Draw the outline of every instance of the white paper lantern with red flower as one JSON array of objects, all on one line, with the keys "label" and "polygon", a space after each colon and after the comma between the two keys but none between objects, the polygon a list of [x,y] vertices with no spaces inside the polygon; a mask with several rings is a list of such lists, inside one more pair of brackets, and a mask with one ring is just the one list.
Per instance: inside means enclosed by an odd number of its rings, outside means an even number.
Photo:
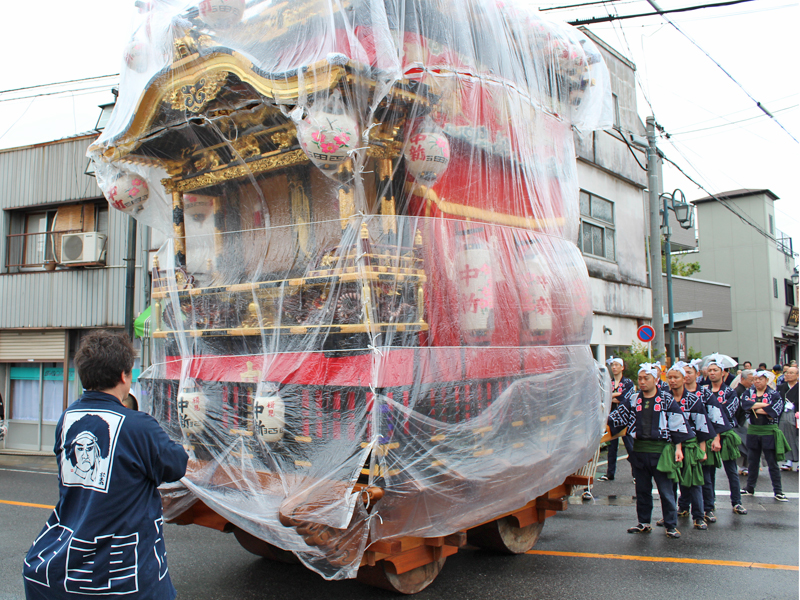
[{"label": "white paper lantern with red flower", "polygon": [[121,176],[114,180],[107,188],[103,190],[105,196],[111,206],[117,209],[134,215],[143,210],[145,204],[149,197],[149,189],[147,183],[144,178],[137,174],[128,171],[124,171]]},{"label": "white paper lantern with red flower", "polygon": [[284,438],[285,430],[285,405],[283,399],[276,393],[270,393],[263,391],[257,394],[254,400],[253,407],[255,415],[254,421],[256,429],[256,434],[261,441],[269,443],[279,441]]},{"label": "white paper lantern with red flower", "polygon": [[245,7],[245,0],[204,0],[198,5],[200,19],[208,25],[214,28],[226,28],[239,23],[242,19]]},{"label": "white paper lantern with red flower", "polygon": [[146,70],[148,62],[146,45],[142,42],[132,41],[125,47],[124,58],[125,62],[128,68],[138,73],[142,73]]},{"label": "white paper lantern with red flower", "polygon": [[359,135],[357,122],[346,113],[336,114],[325,111],[312,112],[306,119],[298,123],[298,139],[303,149],[313,163],[329,175],[333,175],[338,168],[349,160],[351,151],[357,147]]},{"label": "white paper lantern with red flower", "polygon": [[183,198],[184,202],[184,216],[185,220],[194,222],[200,225],[204,223],[207,218],[213,214],[214,208],[214,197],[191,194],[185,194]]},{"label": "white paper lantern with red flower", "polygon": [[429,185],[436,181],[449,165],[450,159],[450,148],[448,139],[442,131],[428,130],[412,135],[404,150],[404,155],[408,172],[423,183]]}]

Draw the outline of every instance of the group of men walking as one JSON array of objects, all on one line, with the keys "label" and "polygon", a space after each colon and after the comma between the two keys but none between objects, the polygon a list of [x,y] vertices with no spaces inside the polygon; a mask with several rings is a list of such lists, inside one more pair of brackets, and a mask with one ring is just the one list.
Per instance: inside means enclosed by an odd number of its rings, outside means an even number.
[{"label": "group of men walking", "polygon": [[[766,370],[742,374],[741,381],[752,380],[752,385],[739,393],[727,384],[724,363],[713,358],[706,365],[706,381],[697,382],[701,361],[677,362],[667,372],[666,383],[661,380],[661,366],[657,363],[639,365],[637,391],[631,380],[623,377],[623,359],[611,358],[608,362],[612,376],[612,409],[607,421],[613,438],[609,446],[608,471],[599,480],[614,480],[619,436],[623,436],[635,483],[638,524],[628,529],[628,533],[650,533],[653,505],[652,488],[654,482],[660,496],[663,518],[655,524],[665,527],[667,537],[680,538],[676,518],[691,515],[694,528],[703,530],[716,521],[715,481],[717,468],[723,468],[728,481],[733,513],[746,516],[747,511],[741,502],[742,495],[753,495],[758,476],[758,466],[763,455],[769,467],[775,500],[786,503],[787,497],[782,493],[780,463],[788,449],[788,441],[778,426],[788,392],[797,395],[797,381],[782,394],[768,386],[770,375]],[[746,485],[741,489],[737,460],[741,455],[742,438],[734,429],[748,417],[750,423],[747,429],[746,448],[750,467]]]}]

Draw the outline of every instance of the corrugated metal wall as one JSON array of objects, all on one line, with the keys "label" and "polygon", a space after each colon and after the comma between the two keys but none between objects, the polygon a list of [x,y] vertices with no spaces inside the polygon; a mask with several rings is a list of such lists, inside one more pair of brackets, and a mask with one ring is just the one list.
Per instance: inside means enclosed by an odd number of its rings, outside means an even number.
[{"label": "corrugated metal wall", "polygon": [[[69,328],[119,326],[124,325],[125,263],[128,216],[116,210],[110,210],[105,268],[78,268],[45,272],[17,273],[0,275],[0,329],[15,328]],[[0,208],[14,210],[46,204],[54,205],[85,199],[101,198],[102,194],[94,178],[83,174],[89,161],[84,155],[94,136],[13,150],[0,152]],[[137,271],[134,313],[138,314],[144,307],[140,266]],[[137,266],[146,261],[142,241],[145,228],[138,227]],[[3,209],[0,213],[0,230],[4,236],[8,233],[11,211]],[[0,265],[5,266],[5,239],[0,247]]]},{"label": "corrugated metal wall", "polygon": [[97,135],[4,151],[0,151],[0,205],[3,209],[14,208],[100,197],[102,193],[97,185],[95,178],[84,174],[88,164],[86,151]]}]

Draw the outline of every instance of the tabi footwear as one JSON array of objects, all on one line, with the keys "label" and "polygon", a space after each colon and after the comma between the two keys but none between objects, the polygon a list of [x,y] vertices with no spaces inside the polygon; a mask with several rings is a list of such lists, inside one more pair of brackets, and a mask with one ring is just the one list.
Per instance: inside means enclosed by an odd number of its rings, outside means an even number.
[{"label": "tabi footwear", "polygon": [[782,502],[788,502],[788,498],[785,494],[781,493],[779,493],[774,495],[775,500]]},{"label": "tabi footwear", "polygon": [[746,489],[741,489],[740,492],[742,496],[752,496],[754,495],[754,491],[749,491]]},{"label": "tabi footwear", "polygon": [[662,518],[656,522],[656,526],[660,527],[664,527],[665,523],[664,519]]},{"label": "tabi footwear", "polygon": [[688,517],[690,516],[690,512],[689,509],[684,509],[686,510],[680,510],[677,512],[677,516],[680,517]]},{"label": "tabi footwear", "polygon": [[666,535],[667,537],[676,539],[681,537],[681,536],[680,532],[676,529],[678,528],[668,528],[666,531]]},{"label": "tabi footwear", "polygon": [[710,523],[715,523],[717,520],[716,516],[715,516],[713,511],[706,511],[704,517],[705,522]]},{"label": "tabi footwear", "polygon": [[609,477],[605,473],[598,478],[598,481],[612,481],[614,480],[614,476]]},{"label": "tabi footwear", "polygon": [[747,515],[747,510],[740,504],[738,504],[733,507],[733,512],[740,515]]},{"label": "tabi footwear", "polygon": [[648,524],[641,524],[641,523],[636,526],[628,528],[627,532],[632,534],[637,533],[652,533],[652,527]]}]

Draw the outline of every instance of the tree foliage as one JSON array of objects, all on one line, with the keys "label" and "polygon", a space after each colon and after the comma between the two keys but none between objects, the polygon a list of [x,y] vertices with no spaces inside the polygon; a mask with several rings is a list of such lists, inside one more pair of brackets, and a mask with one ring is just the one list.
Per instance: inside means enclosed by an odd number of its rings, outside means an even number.
[{"label": "tree foliage", "polygon": [[648,356],[648,346],[645,344],[634,342],[629,349],[621,352],[619,356],[624,362],[624,377],[630,378],[635,383],[637,380],[637,375],[640,363],[652,362],[658,360],[663,360],[664,354],[654,354],[651,360]]},{"label": "tree foliage", "polygon": [[[700,272],[701,268],[699,262],[683,262],[680,257],[680,255],[672,255],[671,260],[671,265],[672,275],[687,277],[689,277],[696,273]],[[666,272],[666,256],[662,254],[662,272]]]}]

